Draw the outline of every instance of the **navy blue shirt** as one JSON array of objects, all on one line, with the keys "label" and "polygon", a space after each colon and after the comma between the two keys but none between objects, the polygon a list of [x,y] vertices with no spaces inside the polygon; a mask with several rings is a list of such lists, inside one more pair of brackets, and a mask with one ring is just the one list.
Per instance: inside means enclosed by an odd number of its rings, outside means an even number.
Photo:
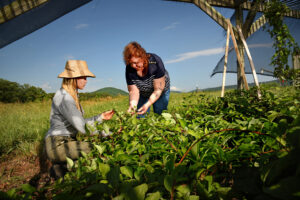
[{"label": "navy blue shirt", "polygon": [[170,80],[169,75],[166,69],[165,68],[163,63],[160,57],[155,54],[151,53],[147,53],[151,55],[150,56],[149,60],[148,71],[146,75],[142,77],[138,76],[137,71],[134,69],[129,65],[126,66],[126,79],[127,85],[136,85],[140,92],[140,94],[144,97],[149,98],[151,94],[152,94],[154,90],[153,81],[155,79],[161,78],[161,77],[165,76],[165,87],[163,91],[164,92],[170,89]]}]

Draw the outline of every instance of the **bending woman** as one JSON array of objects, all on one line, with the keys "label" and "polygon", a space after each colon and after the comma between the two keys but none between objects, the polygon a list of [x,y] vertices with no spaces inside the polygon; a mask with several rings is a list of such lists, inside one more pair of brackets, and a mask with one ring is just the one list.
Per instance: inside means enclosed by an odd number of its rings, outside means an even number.
[{"label": "bending woman", "polygon": [[160,57],[152,53],[148,53],[143,49],[139,43],[135,42],[130,42],[124,49],[123,55],[126,66],[126,77],[127,85],[129,93],[129,105],[128,112],[132,112],[137,108],[138,114],[142,115],[148,112],[149,114],[151,105],[153,105],[154,113],[161,114],[163,110],[167,110],[169,100],[170,92],[170,80],[169,75]]},{"label": "bending woman", "polygon": [[[55,176],[59,177],[63,176],[65,168],[63,167],[66,162],[66,157],[76,160],[80,156],[81,152],[89,153],[92,149],[92,144],[87,142],[81,142],[76,140],[76,134],[79,132],[86,133],[86,127],[94,127],[96,122],[102,122],[102,120],[110,120],[115,112],[113,110],[105,112],[90,118],[85,119],[83,118],[84,112],[80,104],[78,97],[78,89],[83,90],[87,82],[87,77],[96,77],[93,73],[89,71],[86,62],[81,60],[69,60],[66,64],[65,69],[58,77],[63,79],[62,86],[55,94],[53,98],[50,116],[50,128],[45,137],[45,148],[48,159],[53,163],[53,168],[50,170],[54,170]],[[95,126],[93,130],[97,130]]]}]

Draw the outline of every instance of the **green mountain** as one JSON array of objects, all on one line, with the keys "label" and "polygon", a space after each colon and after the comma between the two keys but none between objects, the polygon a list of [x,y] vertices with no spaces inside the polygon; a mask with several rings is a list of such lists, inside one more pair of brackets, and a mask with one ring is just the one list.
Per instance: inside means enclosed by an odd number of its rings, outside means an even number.
[{"label": "green mountain", "polygon": [[126,95],[128,95],[128,93],[120,89],[119,89],[112,87],[106,87],[104,88],[103,88],[93,92],[90,93],[95,94],[106,94],[110,96]]},{"label": "green mountain", "polygon": [[[277,85],[279,84],[277,80],[274,80],[270,81],[261,82],[258,84],[262,85],[262,84],[271,86],[272,85]],[[203,89],[199,89],[199,91],[221,91],[222,87],[223,86],[218,86],[220,87],[215,87]],[[237,85],[227,85],[229,86],[225,86],[225,90],[232,89],[236,89],[237,87]],[[255,86],[255,83],[248,83],[249,87],[251,87]],[[191,90],[193,91],[189,91],[191,92],[195,92],[197,90]]]}]

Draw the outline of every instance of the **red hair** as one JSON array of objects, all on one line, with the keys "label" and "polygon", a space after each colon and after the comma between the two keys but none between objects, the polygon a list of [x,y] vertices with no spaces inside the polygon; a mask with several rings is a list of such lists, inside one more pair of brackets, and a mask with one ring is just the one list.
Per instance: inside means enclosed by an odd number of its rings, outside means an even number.
[{"label": "red hair", "polygon": [[125,47],[123,53],[123,58],[126,65],[129,65],[132,57],[138,57],[142,59],[144,63],[144,69],[147,70],[148,68],[149,60],[150,55],[148,55],[143,47],[138,43],[134,41],[132,42],[131,42],[126,46]]}]

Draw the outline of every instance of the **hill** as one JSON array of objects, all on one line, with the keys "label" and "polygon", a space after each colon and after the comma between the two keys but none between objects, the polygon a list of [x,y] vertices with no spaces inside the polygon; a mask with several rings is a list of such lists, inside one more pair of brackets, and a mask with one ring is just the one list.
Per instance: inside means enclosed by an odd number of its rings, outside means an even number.
[{"label": "hill", "polygon": [[[216,87],[201,89],[198,90],[202,91],[221,91],[222,87],[223,86],[218,86],[220,87]],[[274,86],[279,84],[277,80],[273,80],[271,81],[267,81],[258,83],[261,85],[261,84],[270,85],[270,86],[273,85],[274,85]],[[232,89],[236,89],[237,87],[237,85],[227,85],[229,86],[225,86],[225,90]],[[250,88],[251,87],[255,86],[255,83],[250,83],[248,84]],[[191,90],[193,91],[189,91],[191,92],[195,92],[197,90]]]},{"label": "hill", "polygon": [[110,96],[126,95],[128,95],[128,93],[120,89],[119,89],[112,87],[107,87],[100,89],[90,93],[95,94],[106,94]]}]

